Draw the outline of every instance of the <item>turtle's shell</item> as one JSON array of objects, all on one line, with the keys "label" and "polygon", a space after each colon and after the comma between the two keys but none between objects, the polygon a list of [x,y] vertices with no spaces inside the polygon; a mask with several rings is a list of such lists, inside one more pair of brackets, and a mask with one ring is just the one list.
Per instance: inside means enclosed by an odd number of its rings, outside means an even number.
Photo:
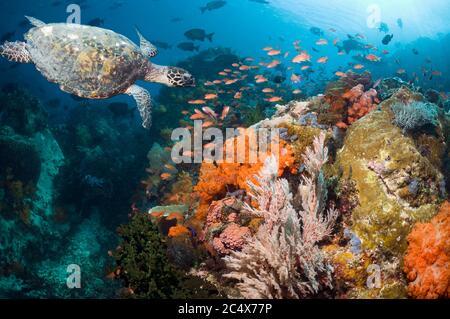
[{"label": "turtle's shell", "polygon": [[150,63],[141,51],[139,47],[126,37],[109,30],[95,27],[72,24],[57,23],[59,24],[49,24],[31,29],[25,36],[27,43],[27,47],[38,70],[50,81],[59,84],[62,90],[81,97],[90,98],[107,98],[122,93],[137,80],[144,76],[146,68]]}]

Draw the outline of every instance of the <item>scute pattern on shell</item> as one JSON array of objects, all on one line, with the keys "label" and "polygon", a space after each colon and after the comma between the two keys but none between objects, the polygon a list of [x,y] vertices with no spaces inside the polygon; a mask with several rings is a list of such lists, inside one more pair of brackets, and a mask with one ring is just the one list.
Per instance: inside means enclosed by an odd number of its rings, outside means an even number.
[{"label": "scute pattern on shell", "polygon": [[59,24],[48,24],[44,26],[31,29],[25,36],[27,45],[37,69],[50,81],[59,84],[62,90],[81,97],[90,98],[107,98],[122,93],[137,80],[143,77],[146,68],[150,63],[142,53],[139,47],[127,38],[110,30],[82,25],[57,23]]}]

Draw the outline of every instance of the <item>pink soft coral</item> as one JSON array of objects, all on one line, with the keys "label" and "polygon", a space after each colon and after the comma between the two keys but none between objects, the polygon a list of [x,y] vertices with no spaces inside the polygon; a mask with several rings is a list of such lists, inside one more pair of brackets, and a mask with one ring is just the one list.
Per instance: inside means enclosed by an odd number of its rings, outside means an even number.
[{"label": "pink soft coral", "polygon": [[348,110],[348,119],[347,117],[348,124],[352,124],[357,120],[361,118],[376,108],[379,101],[377,98],[377,92],[374,88],[364,92],[364,85],[360,84],[351,89],[351,90],[343,94],[343,98],[349,101],[352,104]]},{"label": "pink soft coral", "polygon": [[222,255],[226,255],[233,251],[241,250],[247,241],[251,234],[249,227],[242,227],[235,223],[230,223],[220,235],[220,236],[213,239],[213,245],[214,249]]},{"label": "pink soft coral", "polygon": [[404,261],[404,270],[410,282],[408,288],[409,293],[412,297],[422,299],[450,298],[450,203],[446,202],[442,207],[440,213],[436,216],[428,223],[420,223],[416,225],[408,238],[409,246]]}]

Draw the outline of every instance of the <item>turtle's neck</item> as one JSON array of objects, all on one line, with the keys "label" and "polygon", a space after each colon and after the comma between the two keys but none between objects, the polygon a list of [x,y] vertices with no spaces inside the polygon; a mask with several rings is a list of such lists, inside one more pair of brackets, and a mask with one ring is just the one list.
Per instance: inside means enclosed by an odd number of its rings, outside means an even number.
[{"label": "turtle's neck", "polygon": [[169,85],[168,76],[167,78],[168,71],[168,67],[166,66],[162,66],[150,63],[147,69],[147,71],[144,77],[144,80],[148,82],[159,83],[167,85]]}]

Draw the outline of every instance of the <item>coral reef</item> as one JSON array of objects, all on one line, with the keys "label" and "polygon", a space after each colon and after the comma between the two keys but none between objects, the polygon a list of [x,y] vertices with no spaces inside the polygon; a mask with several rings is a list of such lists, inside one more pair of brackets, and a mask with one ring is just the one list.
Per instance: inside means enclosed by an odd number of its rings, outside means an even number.
[{"label": "coral reef", "polygon": [[[352,292],[360,297],[405,297],[405,292],[401,274],[401,258],[407,247],[406,238],[415,222],[428,220],[435,215],[442,200],[446,196],[444,178],[440,171],[445,148],[442,135],[438,128],[428,137],[437,148],[430,153],[421,152],[416,139],[403,135],[401,130],[393,124],[394,116],[390,107],[402,101],[410,102],[423,100],[422,96],[413,92],[406,88],[402,88],[389,99],[382,103],[379,110],[371,113],[351,126],[346,137],[343,148],[338,152],[335,167],[343,170],[345,178],[350,178],[356,185],[358,206],[352,211],[350,225],[352,230],[361,241],[363,251],[371,256],[371,260],[385,270],[383,284],[379,289],[356,289]],[[433,161],[432,153],[438,156],[438,161]]]},{"label": "coral reef", "polygon": [[327,160],[327,150],[324,145],[325,135],[321,134],[314,142],[314,149],[308,148],[305,154],[305,165],[310,177],[304,176],[299,190],[302,200],[302,209],[296,213],[292,205],[292,196],[286,179],[277,179],[278,165],[274,157],[268,157],[255,183],[249,182],[257,208],[246,205],[251,214],[264,220],[254,237],[251,238],[241,251],[235,251],[229,256],[225,257],[226,266],[230,272],[224,276],[238,280],[237,287],[241,295],[247,298],[298,298],[317,293],[325,287],[331,287],[331,270],[317,244],[331,234],[338,213],[332,209],[325,212],[325,195],[321,186],[321,168]]},{"label": "coral reef", "polygon": [[441,208],[440,212],[428,223],[417,223],[408,237],[409,246],[404,259],[404,268],[408,281],[408,291],[411,296],[415,298],[425,299],[450,298],[450,202],[445,202]]}]

